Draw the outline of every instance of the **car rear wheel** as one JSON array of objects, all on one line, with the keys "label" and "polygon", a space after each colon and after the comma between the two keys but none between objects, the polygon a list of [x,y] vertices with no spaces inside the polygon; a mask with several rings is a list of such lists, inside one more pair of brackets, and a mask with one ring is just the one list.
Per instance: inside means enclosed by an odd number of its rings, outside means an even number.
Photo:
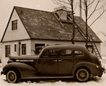
[{"label": "car rear wheel", "polygon": [[85,82],[89,80],[90,76],[90,75],[89,71],[85,68],[81,68],[77,70],[76,73],[76,79],[80,82]]},{"label": "car rear wheel", "polygon": [[6,80],[10,83],[15,83],[19,82],[20,78],[20,76],[18,72],[19,71],[13,70],[9,70],[6,75]]}]

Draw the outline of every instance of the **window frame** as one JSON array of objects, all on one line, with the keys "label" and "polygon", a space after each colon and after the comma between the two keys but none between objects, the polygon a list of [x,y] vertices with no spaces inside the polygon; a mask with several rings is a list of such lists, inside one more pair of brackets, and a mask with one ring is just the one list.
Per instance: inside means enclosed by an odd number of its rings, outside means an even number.
[{"label": "window frame", "polygon": [[[74,54],[75,55],[80,55],[85,56],[85,53],[84,52],[80,50],[74,50]],[[76,53],[75,54],[76,51],[78,52]]]},{"label": "window frame", "polygon": [[26,44],[22,44],[22,55],[26,55],[26,51],[27,47],[26,49]]},{"label": "window frame", "polygon": [[[66,49],[61,49],[59,52],[59,56],[72,56],[73,52],[73,50],[71,49],[64,48]],[[70,50],[72,52],[70,54],[66,54],[62,55],[61,52],[62,50],[66,50],[64,51]]]},{"label": "window frame", "polygon": [[12,23],[12,30],[17,30],[18,28],[18,20],[13,20]]},{"label": "window frame", "polygon": [[40,43],[36,43],[35,46],[35,54],[38,55],[42,49],[45,45],[46,44]]},{"label": "window frame", "polygon": [[18,45],[14,44],[14,52],[18,51],[17,50],[17,46]]},{"label": "window frame", "polygon": [[[56,58],[58,53],[57,54],[58,50],[56,50],[58,49],[47,49],[43,51],[41,58]],[[50,55],[50,51],[52,50],[53,53],[53,50],[55,50],[55,54],[57,55]],[[46,54],[46,55],[43,54],[47,53]]]},{"label": "window frame", "polygon": [[9,57],[11,52],[11,46],[9,45],[5,45],[5,57]]}]

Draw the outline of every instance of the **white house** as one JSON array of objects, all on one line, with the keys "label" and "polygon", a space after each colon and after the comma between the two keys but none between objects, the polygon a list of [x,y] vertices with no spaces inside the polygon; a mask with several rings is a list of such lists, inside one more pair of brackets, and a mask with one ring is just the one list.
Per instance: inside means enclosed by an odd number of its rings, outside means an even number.
[{"label": "white house", "polygon": [[[29,55],[33,55],[39,53],[38,50],[40,49],[37,47],[42,46],[47,46],[51,45],[64,44],[68,45],[68,44],[72,45],[73,30],[72,25],[73,24],[71,21],[72,19],[67,17],[67,15],[71,17],[71,14],[70,12],[62,9],[58,10],[57,10],[53,12],[50,12],[38,10],[26,8],[20,7],[14,7],[9,20],[6,28],[1,41],[2,43],[2,62],[4,63],[8,60],[8,56],[10,55],[14,56]],[[85,46],[85,40],[76,28],[75,31],[75,36],[74,40],[76,46],[77,45]],[[96,43],[98,49],[100,50],[100,45],[101,41],[94,32],[90,29],[89,30],[89,34],[92,35],[93,38],[95,43]],[[85,34],[85,22],[79,17],[75,17],[75,20],[78,25]],[[67,14],[70,13],[70,15]],[[35,50],[35,54],[34,52]]]}]

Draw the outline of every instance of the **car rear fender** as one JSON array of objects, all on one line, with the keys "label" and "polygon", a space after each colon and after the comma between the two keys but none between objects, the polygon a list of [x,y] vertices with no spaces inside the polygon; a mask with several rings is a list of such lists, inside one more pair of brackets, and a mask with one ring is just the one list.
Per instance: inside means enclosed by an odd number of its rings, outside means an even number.
[{"label": "car rear fender", "polygon": [[12,62],[14,63],[10,63],[6,65],[3,69],[3,74],[5,74],[10,70],[17,70],[20,74],[21,78],[25,78],[31,76],[29,77],[36,75],[37,71],[38,70],[34,67],[30,65],[24,63]]},{"label": "car rear fender", "polygon": [[89,62],[80,62],[78,63],[73,66],[72,75],[75,75],[76,71],[80,68],[86,68],[89,72],[90,74],[94,75],[95,73],[95,71],[93,70],[95,70],[97,65],[93,63]]}]

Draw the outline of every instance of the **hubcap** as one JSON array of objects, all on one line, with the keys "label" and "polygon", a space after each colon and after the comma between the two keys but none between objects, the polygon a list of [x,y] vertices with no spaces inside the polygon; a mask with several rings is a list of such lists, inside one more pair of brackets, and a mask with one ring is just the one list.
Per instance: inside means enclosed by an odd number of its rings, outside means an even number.
[{"label": "hubcap", "polygon": [[79,69],[76,74],[76,77],[78,81],[87,81],[89,78],[89,72],[85,69]]},{"label": "hubcap", "polygon": [[82,71],[79,73],[79,77],[83,79],[84,78],[85,78],[87,74],[85,73],[87,72]]},{"label": "hubcap", "polygon": [[17,76],[15,72],[13,71],[8,71],[7,76],[7,81],[11,83],[12,83],[16,82],[17,78]]},{"label": "hubcap", "polygon": [[12,82],[15,78],[15,75],[12,73],[11,74],[10,72],[9,77]]}]

